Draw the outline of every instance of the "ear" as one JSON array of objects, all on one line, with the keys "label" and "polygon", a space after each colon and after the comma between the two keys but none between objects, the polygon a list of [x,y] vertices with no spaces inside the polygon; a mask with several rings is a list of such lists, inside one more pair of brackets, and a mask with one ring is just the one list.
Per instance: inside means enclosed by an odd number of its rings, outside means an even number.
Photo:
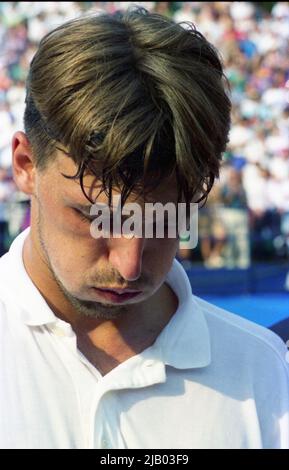
[{"label": "ear", "polygon": [[12,141],[12,157],[13,155],[12,164],[14,180],[18,188],[23,192],[30,195],[34,194],[35,178],[35,168],[33,156],[31,146],[27,137],[25,133],[19,131],[14,134]]}]

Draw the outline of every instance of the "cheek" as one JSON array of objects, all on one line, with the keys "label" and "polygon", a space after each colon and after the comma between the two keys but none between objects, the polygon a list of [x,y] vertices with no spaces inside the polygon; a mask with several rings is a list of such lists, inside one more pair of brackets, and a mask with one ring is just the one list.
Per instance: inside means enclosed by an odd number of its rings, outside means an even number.
[{"label": "cheek", "polygon": [[47,212],[41,214],[40,220],[41,224],[41,236],[45,245],[48,256],[53,269],[64,285],[79,285],[87,272],[94,267],[104,250],[101,241],[93,239],[90,234],[88,227],[86,230],[73,219],[63,215],[60,212],[53,217],[53,211],[51,207]]},{"label": "cheek", "polygon": [[97,263],[101,256],[102,251],[97,241],[88,239],[86,240],[82,237],[76,236],[68,236],[61,233],[56,237],[55,236],[49,238],[47,245],[49,246],[50,256],[55,266],[64,273],[78,277],[84,276],[87,271],[92,269]]},{"label": "cheek", "polygon": [[92,250],[84,244],[83,240],[75,239],[74,241],[70,239],[69,243],[66,237],[65,241],[61,235],[58,239],[54,239],[52,243],[50,238],[47,244],[49,258],[52,269],[55,275],[69,292],[73,293],[76,295],[82,292],[82,288],[90,277],[91,272],[95,272],[95,269],[98,264],[97,256],[97,250]]},{"label": "cheek", "polygon": [[176,239],[164,239],[156,240],[156,239],[152,241],[150,248],[146,252],[144,256],[144,265],[150,266],[150,272],[154,273],[154,277],[158,277],[160,278],[165,276],[171,267],[173,260],[176,255],[179,243]]},{"label": "cheek", "polygon": [[90,230],[90,225],[81,220],[71,208],[64,206],[55,198],[44,195],[41,200],[40,209],[40,217],[46,236],[53,244],[57,250],[70,251],[72,255],[78,257],[84,249],[91,250],[96,241],[91,237]]}]

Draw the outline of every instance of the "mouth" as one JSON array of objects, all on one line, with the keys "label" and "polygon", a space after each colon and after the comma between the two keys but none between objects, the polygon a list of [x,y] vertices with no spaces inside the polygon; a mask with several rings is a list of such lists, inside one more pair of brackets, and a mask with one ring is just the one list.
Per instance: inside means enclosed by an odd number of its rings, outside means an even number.
[{"label": "mouth", "polygon": [[140,291],[129,289],[115,289],[97,288],[93,287],[93,289],[98,295],[104,299],[114,303],[121,303],[136,297],[142,293],[142,291]]}]

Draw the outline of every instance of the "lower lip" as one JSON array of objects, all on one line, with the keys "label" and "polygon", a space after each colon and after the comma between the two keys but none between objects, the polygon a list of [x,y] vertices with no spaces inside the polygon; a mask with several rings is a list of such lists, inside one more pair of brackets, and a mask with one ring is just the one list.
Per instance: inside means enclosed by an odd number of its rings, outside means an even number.
[{"label": "lower lip", "polygon": [[100,289],[94,288],[93,289],[98,295],[104,299],[114,303],[121,303],[125,301],[129,300],[138,296],[141,294],[141,291],[136,292],[132,293],[127,293],[121,294],[115,293],[111,291],[105,291]]}]

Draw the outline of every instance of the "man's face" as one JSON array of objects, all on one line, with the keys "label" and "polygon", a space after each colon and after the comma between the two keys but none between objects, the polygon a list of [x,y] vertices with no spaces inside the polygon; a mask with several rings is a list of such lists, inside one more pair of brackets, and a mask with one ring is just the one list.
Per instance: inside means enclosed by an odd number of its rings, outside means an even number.
[{"label": "man's face", "polygon": [[[57,286],[78,313],[97,318],[112,319],[135,308],[135,304],[143,305],[162,285],[171,266],[177,250],[178,242],[177,238],[135,238],[93,238],[90,231],[91,220],[85,218],[85,211],[89,216],[89,209],[91,205],[82,192],[79,181],[67,179],[61,174],[74,175],[77,167],[71,159],[59,151],[56,160],[43,172],[37,172],[36,185],[31,207],[31,229],[40,254]],[[172,180],[150,196],[150,201],[164,203],[171,202],[176,203],[176,186]],[[84,185],[87,193],[91,195],[94,202],[108,204],[108,199],[104,192],[100,193],[100,184],[95,184],[94,177],[88,175],[84,179]],[[141,201],[134,196],[130,196],[127,202],[138,202],[144,207]],[[127,289],[131,291],[119,294],[108,289]],[[88,206],[86,210],[80,210],[80,205]],[[88,192],[94,182],[92,193]],[[119,195],[118,191],[113,191],[113,195]]]}]

